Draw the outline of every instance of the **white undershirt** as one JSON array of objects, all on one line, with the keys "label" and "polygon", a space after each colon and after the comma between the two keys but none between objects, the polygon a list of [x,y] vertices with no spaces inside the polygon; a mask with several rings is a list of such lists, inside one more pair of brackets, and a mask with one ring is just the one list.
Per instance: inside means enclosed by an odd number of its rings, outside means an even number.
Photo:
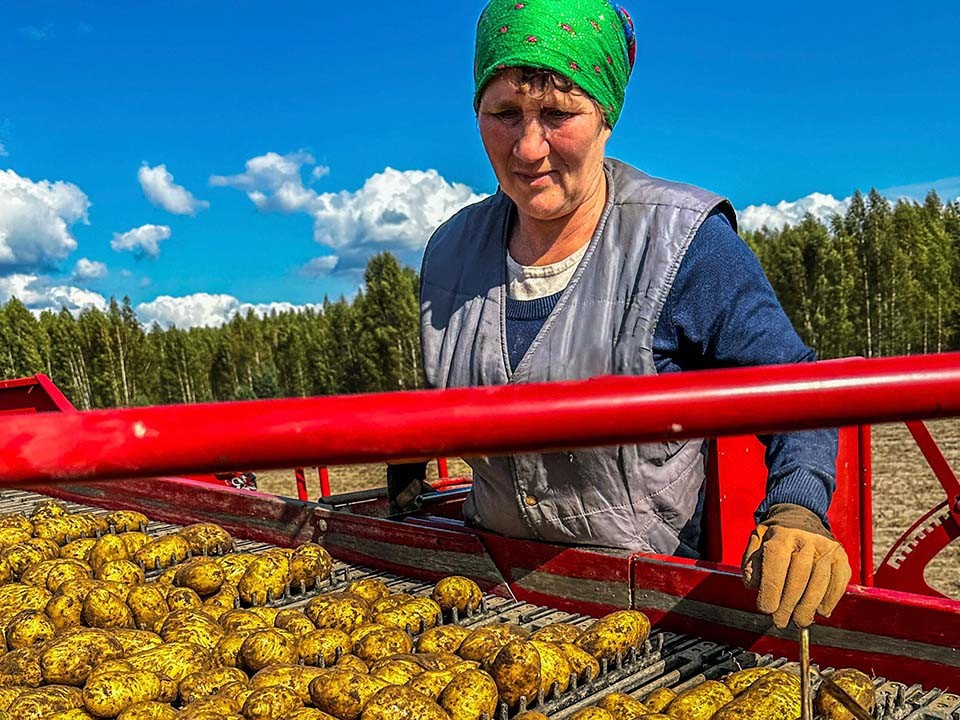
[{"label": "white undershirt", "polygon": [[589,245],[585,243],[580,249],[561,261],[547,265],[535,266],[522,265],[512,258],[508,251],[506,259],[508,275],[507,289],[509,299],[527,301],[549,296],[564,290],[572,278]]}]

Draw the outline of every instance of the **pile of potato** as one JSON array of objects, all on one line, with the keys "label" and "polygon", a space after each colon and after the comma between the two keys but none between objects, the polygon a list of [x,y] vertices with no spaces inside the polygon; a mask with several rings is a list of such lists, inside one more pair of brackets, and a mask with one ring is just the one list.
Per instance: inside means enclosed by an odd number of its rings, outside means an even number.
[{"label": "pile of potato", "polygon": [[[733,672],[721,681],[708,680],[678,694],[668,688],[660,687],[649,694],[642,702],[631,696],[619,693],[606,694],[595,705],[579,710],[569,720],[794,720],[801,716],[800,678],[791,672],[765,667],[756,667]],[[869,713],[873,712],[876,698],[873,682],[867,675],[851,668],[832,672],[831,679],[841,687]],[[828,720],[852,720],[853,716],[822,686],[816,697],[815,708],[818,717]],[[546,716],[533,710],[516,716],[513,720],[546,720]]]}]

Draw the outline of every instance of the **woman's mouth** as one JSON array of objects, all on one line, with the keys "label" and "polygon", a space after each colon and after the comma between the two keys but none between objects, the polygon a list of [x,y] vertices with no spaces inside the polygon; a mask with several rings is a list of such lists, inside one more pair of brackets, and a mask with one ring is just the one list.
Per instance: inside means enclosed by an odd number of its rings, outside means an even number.
[{"label": "woman's mouth", "polygon": [[546,171],[548,172],[536,173],[532,173],[516,172],[515,174],[522,183],[533,186],[538,186],[547,184],[551,181],[552,171]]}]

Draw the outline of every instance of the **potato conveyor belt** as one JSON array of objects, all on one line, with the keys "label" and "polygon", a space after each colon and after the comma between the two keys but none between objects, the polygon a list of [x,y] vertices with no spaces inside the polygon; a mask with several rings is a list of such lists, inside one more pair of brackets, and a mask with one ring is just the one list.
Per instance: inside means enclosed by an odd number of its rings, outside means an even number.
[{"label": "potato conveyor belt", "polygon": [[[564,720],[580,709],[594,704],[607,693],[614,692],[629,694],[641,699],[657,687],[666,686],[678,692],[709,679],[718,679],[735,670],[760,665],[779,667],[797,672],[796,664],[768,655],[760,655],[740,648],[715,643],[691,636],[654,630],[643,646],[612,662],[601,662],[601,674],[592,680],[571,676],[569,688],[562,692],[521,700],[520,708],[509,709],[501,704],[496,720],[507,720],[521,709],[536,709],[557,720]],[[960,720],[960,695],[905,684],[883,678],[875,678],[877,706],[874,716],[878,720]],[[594,618],[486,594],[480,609],[470,616],[445,619],[470,628],[500,622],[517,624],[532,631],[553,623],[567,623],[586,627]],[[291,588],[283,597],[273,598],[269,605],[297,609],[318,593],[342,590],[352,581],[364,578],[379,578],[395,593],[429,596],[432,584],[336,560],[330,577],[311,588]],[[0,493],[0,514],[21,513],[28,517],[37,503],[50,498],[20,489],[3,489]],[[181,526],[151,521],[143,531],[157,538],[178,531]],[[275,546],[236,538],[233,552],[262,552]],[[109,513],[106,509],[60,500],[72,512]],[[157,569],[145,568],[148,580],[158,574]]]}]

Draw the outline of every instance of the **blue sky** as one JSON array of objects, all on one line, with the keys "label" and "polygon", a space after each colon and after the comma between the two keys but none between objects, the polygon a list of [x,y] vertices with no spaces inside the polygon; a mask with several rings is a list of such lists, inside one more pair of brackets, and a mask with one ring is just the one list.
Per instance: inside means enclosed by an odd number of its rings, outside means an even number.
[{"label": "blue sky", "polygon": [[[495,180],[478,139],[472,105],[472,33],[483,2],[192,2],[64,2],[0,0],[0,301],[14,292],[33,306],[97,304],[110,295],[129,295],[143,318],[183,324],[212,321],[243,304],[308,303],[356,290],[363,261],[372,252],[387,248],[414,265],[431,228],[463,204],[495,190]],[[698,184],[729,196],[738,209],[804,200],[806,207],[836,207],[857,188],[920,196],[931,186],[960,195],[960,6],[956,3],[732,3],[627,3],[637,25],[638,57],[622,118],[615,130],[608,152],[654,174]],[[822,201],[811,193],[831,194],[838,204]]]}]

